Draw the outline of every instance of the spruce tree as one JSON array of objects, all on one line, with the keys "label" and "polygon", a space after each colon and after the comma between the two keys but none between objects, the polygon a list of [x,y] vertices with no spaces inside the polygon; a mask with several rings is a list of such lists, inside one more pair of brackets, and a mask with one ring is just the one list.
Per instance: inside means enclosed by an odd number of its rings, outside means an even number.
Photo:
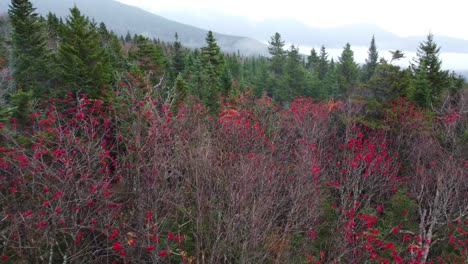
[{"label": "spruce tree", "polygon": [[358,74],[358,67],[354,59],[354,53],[351,49],[349,42],[345,46],[341,55],[338,59],[338,68],[337,66],[339,84],[340,90],[340,95],[347,96],[350,91],[356,83]]},{"label": "spruce tree", "polygon": [[372,77],[378,64],[378,53],[377,48],[375,42],[375,38],[373,35],[371,42],[368,52],[368,58],[365,60],[363,78],[361,79],[365,82],[366,82]]},{"label": "spruce tree", "polygon": [[319,57],[314,47],[311,51],[310,55],[307,57],[307,61],[306,68],[312,70],[316,67],[319,61]]},{"label": "spruce tree", "polygon": [[411,68],[414,74],[414,87],[413,100],[417,102],[420,106],[429,107],[434,104],[438,104],[441,95],[450,85],[448,76],[449,76],[448,72],[441,70],[441,65],[442,63],[439,58],[440,47],[434,42],[432,33],[427,36],[426,41],[422,42],[419,47],[413,63],[411,64]]},{"label": "spruce tree", "polygon": [[316,69],[316,71],[318,75],[319,80],[323,80],[327,73],[328,67],[328,55],[324,46],[322,46],[320,51],[320,55],[318,61],[318,66]]},{"label": "spruce tree", "polygon": [[32,90],[37,94],[44,87],[48,77],[47,68],[47,61],[48,57],[47,52],[47,45],[45,31],[45,25],[41,21],[32,4],[29,0],[12,0],[11,4],[8,11],[9,16],[12,27],[12,51],[11,56],[13,68],[12,69],[12,74],[15,81],[16,85],[22,87],[24,91]]},{"label": "spruce tree", "polygon": [[271,69],[275,77],[279,76],[283,73],[283,69],[285,60],[286,52],[283,48],[285,43],[281,38],[281,36],[277,31],[274,36],[272,36],[270,42],[269,40],[269,45],[268,49],[271,56],[270,60],[271,62]]},{"label": "spruce tree", "polygon": [[282,91],[283,96],[282,101],[290,101],[296,96],[302,95],[306,95],[306,81],[305,70],[302,65],[302,57],[299,53],[299,49],[293,45],[292,45],[288,51],[286,61],[285,74],[285,78],[288,86],[288,90]]},{"label": "spruce tree", "polygon": [[179,40],[178,34],[176,32],[175,35],[175,41],[173,46],[172,63],[172,70],[174,75],[176,76],[180,73],[184,71],[184,66],[185,68],[184,61],[184,54],[181,43]]},{"label": "spruce tree", "polygon": [[334,59],[331,59],[327,72],[324,78],[321,83],[320,90],[320,96],[322,99],[326,98],[330,98],[337,97],[339,93],[339,88],[338,77]]},{"label": "spruce tree", "polygon": [[154,82],[162,75],[165,64],[165,60],[162,49],[157,45],[153,43],[150,39],[141,35],[136,35],[133,40],[134,46],[129,52],[129,58],[132,60],[136,67],[135,71],[136,70],[141,72],[141,74],[148,75],[152,75]]},{"label": "spruce tree", "polygon": [[6,66],[8,61],[9,57],[7,46],[7,36],[8,32],[7,25],[7,20],[2,17],[0,17],[0,68]]},{"label": "spruce tree", "polygon": [[208,71],[212,77],[218,77],[222,74],[224,66],[224,59],[216,40],[213,35],[212,31],[208,31],[206,38],[205,37],[206,42],[206,46],[201,49],[201,60],[206,68],[207,67]]},{"label": "spruce tree", "polygon": [[411,86],[411,72],[408,70],[401,70],[399,66],[395,66],[384,61],[376,67],[375,72],[369,81],[368,80],[367,86],[372,93],[373,98],[380,102],[387,100],[391,100],[395,99],[399,97],[407,97]]},{"label": "spruce tree", "polygon": [[70,16],[66,18],[66,21],[61,30],[61,44],[59,48],[59,60],[61,68],[61,80],[65,89],[77,92],[82,91],[94,97],[99,95],[102,85],[107,84],[110,80],[112,70],[109,58],[104,48],[101,46],[99,36],[95,28],[87,17],[83,16],[77,7],[70,9]]}]

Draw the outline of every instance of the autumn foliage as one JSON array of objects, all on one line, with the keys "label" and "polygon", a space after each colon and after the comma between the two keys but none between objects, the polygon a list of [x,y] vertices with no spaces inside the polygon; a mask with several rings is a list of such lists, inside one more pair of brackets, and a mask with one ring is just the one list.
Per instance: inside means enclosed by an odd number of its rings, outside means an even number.
[{"label": "autumn foliage", "polygon": [[31,110],[27,125],[17,123],[13,117],[0,124],[0,261],[15,263],[26,261],[34,263],[465,263],[468,255],[468,182],[465,140],[467,118],[459,113],[467,109],[444,109],[434,117],[402,98],[386,104],[378,126],[369,127],[363,120],[367,108],[364,102],[318,101],[308,98],[297,98],[284,110],[265,96],[255,99],[247,95],[233,98],[214,116],[195,100],[177,105],[163,99],[158,86],[154,87],[137,76],[127,75],[114,89],[107,102],[72,93],[63,98],[47,99]]}]

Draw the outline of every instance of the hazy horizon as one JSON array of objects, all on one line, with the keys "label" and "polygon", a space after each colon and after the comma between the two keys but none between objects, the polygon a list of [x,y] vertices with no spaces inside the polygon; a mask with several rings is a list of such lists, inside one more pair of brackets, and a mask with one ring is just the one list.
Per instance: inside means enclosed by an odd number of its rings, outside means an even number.
[{"label": "hazy horizon", "polygon": [[465,12],[468,8],[468,4],[457,0],[445,0],[442,6],[439,1],[430,0],[426,1],[418,0],[412,1],[394,0],[391,5],[382,5],[371,0],[362,0],[350,1],[334,0],[315,2],[296,0],[290,0],[286,4],[276,5],[272,2],[264,0],[251,1],[247,0],[239,0],[234,3],[225,1],[209,0],[200,0],[196,1],[184,0],[165,1],[161,0],[116,0],[123,3],[139,7],[156,14],[167,16],[175,12],[180,12],[182,6],[185,13],[209,18],[210,14],[244,17],[252,21],[261,21],[274,18],[278,19],[292,19],[313,27],[325,28],[364,23],[378,26],[401,37],[428,35],[429,33],[468,40],[468,32],[466,28]]}]

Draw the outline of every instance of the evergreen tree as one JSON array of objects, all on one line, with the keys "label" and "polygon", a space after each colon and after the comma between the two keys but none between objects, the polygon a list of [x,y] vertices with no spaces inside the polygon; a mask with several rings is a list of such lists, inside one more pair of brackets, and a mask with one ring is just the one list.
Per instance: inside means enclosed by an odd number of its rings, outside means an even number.
[{"label": "evergreen tree", "polygon": [[305,76],[305,70],[302,64],[302,57],[299,53],[299,49],[293,45],[292,45],[288,51],[286,60],[285,75],[284,77],[286,81],[288,86],[286,90],[278,91],[279,94],[281,94],[280,101],[290,101],[296,96],[302,95],[306,95],[306,89],[305,85],[306,81]]},{"label": "evergreen tree", "polygon": [[413,100],[417,102],[420,106],[427,107],[439,103],[440,96],[449,86],[448,71],[441,71],[441,62],[439,59],[439,55],[440,49],[434,41],[432,33],[427,36],[426,41],[422,42],[419,47],[417,52],[417,56],[414,60],[414,63],[411,64],[411,68],[414,74],[414,87]]},{"label": "evergreen tree", "polygon": [[150,74],[155,81],[163,72],[165,66],[165,62],[163,52],[161,48],[155,44],[149,39],[141,35],[137,35],[133,40],[134,46],[129,52],[129,57],[135,64],[137,68],[137,71],[141,71],[141,73],[145,75]]},{"label": "evergreen tree", "polygon": [[277,31],[274,36],[272,36],[270,42],[269,40],[269,45],[268,49],[271,56],[270,61],[271,59],[271,69],[273,73],[274,77],[276,77],[280,76],[283,72],[284,64],[285,60],[286,52],[283,48],[285,42],[281,40],[281,36]]},{"label": "evergreen tree", "polygon": [[338,96],[339,92],[339,88],[338,77],[336,67],[333,58],[330,62],[328,70],[321,84],[319,92],[320,92],[320,96],[322,99],[329,98],[333,98]]},{"label": "evergreen tree", "polygon": [[350,43],[347,43],[343,50],[342,54],[338,59],[338,68],[337,66],[339,84],[340,88],[340,94],[344,96],[348,95],[351,89],[356,83],[357,78],[358,74],[358,67],[354,59],[354,53],[351,49]]},{"label": "evergreen tree", "polygon": [[222,74],[220,77],[221,93],[222,95],[227,96],[232,87],[232,77],[231,73],[227,67],[224,67]]},{"label": "evergreen tree", "polygon": [[408,96],[410,90],[411,84],[411,72],[408,70],[401,70],[399,66],[395,66],[384,61],[376,67],[375,72],[370,80],[368,81],[367,86],[372,93],[372,97],[376,99],[377,101],[382,102],[382,101],[395,99],[399,97],[404,97]]},{"label": "evergreen tree", "polygon": [[184,66],[185,68],[184,61],[184,54],[182,48],[182,46],[177,33],[175,33],[175,41],[173,46],[172,61],[172,70],[175,76],[176,76],[180,75],[178,74],[184,71]]},{"label": "evergreen tree", "polygon": [[126,43],[128,43],[132,42],[132,37],[130,32],[128,30],[126,34],[124,41],[125,40]]},{"label": "evergreen tree", "polygon": [[377,48],[375,42],[375,38],[373,35],[371,42],[368,52],[368,58],[365,60],[363,78],[361,79],[365,82],[366,82],[372,77],[378,64],[378,53]]},{"label": "evergreen tree", "polygon": [[207,45],[201,49],[201,59],[204,65],[208,70],[209,74],[213,76],[210,77],[219,77],[223,71],[224,63],[224,59],[216,40],[213,35],[212,31],[208,31],[207,35],[205,39]]},{"label": "evergreen tree", "polygon": [[7,46],[7,35],[9,31],[7,28],[7,21],[1,17],[0,18],[0,68],[6,66],[8,61],[9,57]]},{"label": "evergreen tree", "polygon": [[112,70],[109,59],[104,48],[100,46],[99,35],[95,28],[87,17],[83,16],[77,7],[69,9],[71,14],[67,19],[61,31],[61,44],[59,48],[59,60],[62,69],[61,76],[64,87],[73,91],[83,91],[94,97],[98,95],[101,90],[102,85],[107,84],[110,80]]},{"label": "evergreen tree", "polygon": [[324,46],[322,46],[320,52],[320,56],[318,62],[318,66],[316,69],[316,71],[318,75],[319,80],[323,80],[327,73],[328,67],[328,55]]},{"label": "evergreen tree", "polygon": [[315,49],[313,48],[311,51],[310,55],[307,57],[307,61],[306,68],[309,69],[313,70],[318,64],[319,60],[319,57]]},{"label": "evergreen tree", "polygon": [[254,79],[252,82],[254,85],[254,93],[256,97],[260,97],[263,93],[265,93],[272,98],[273,94],[271,88],[269,85],[271,76],[268,67],[267,61],[263,61],[260,59],[257,61],[259,61],[258,66],[255,72]]},{"label": "evergreen tree", "polygon": [[177,105],[183,103],[185,100],[187,96],[187,88],[185,82],[183,78],[182,73],[179,73],[175,81],[176,102]]},{"label": "evergreen tree", "polygon": [[48,76],[47,70],[48,58],[44,23],[42,23],[32,4],[29,0],[12,0],[8,13],[13,30],[12,35],[12,55],[11,57],[13,66],[12,70],[12,74],[17,85],[22,87],[25,91],[32,90],[36,93],[40,93],[40,89],[44,87]]},{"label": "evergreen tree", "polygon": [[62,21],[53,13],[49,12],[47,16],[47,25],[48,41],[48,45],[49,49],[56,51],[58,50],[60,28],[62,24]]}]

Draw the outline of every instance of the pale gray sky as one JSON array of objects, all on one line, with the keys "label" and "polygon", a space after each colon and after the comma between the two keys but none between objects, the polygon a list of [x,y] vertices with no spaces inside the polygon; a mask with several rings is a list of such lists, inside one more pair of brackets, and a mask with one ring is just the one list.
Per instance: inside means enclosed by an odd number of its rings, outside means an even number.
[{"label": "pale gray sky", "polygon": [[294,0],[282,1],[260,0],[146,0],[117,0],[124,3],[140,7],[157,14],[158,11],[181,10],[188,12],[213,12],[244,16],[256,21],[265,19],[282,17],[295,19],[311,26],[324,27],[332,27],[346,24],[363,23],[375,24],[391,32],[401,36],[418,35],[426,35],[429,31],[435,34],[468,39],[468,0],[462,0],[362,0]]}]

